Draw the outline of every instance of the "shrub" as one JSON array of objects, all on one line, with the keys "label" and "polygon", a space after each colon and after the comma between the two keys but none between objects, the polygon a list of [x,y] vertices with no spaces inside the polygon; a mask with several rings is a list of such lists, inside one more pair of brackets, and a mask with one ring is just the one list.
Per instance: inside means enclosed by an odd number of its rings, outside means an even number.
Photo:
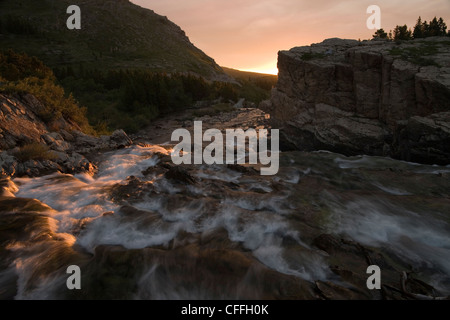
[{"label": "shrub", "polygon": [[32,160],[56,160],[56,155],[50,151],[48,147],[44,145],[37,142],[25,145],[12,155],[22,162]]},{"label": "shrub", "polygon": [[6,81],[0,87],[0,92],[12,94],[19,93],[28,93],[33,95],[45,106],[40,110],[36,110],[37,114],[44,122],[48,124],[62,116],[67,119],[79,125],[82,130],[86,133],[93,134],[95,132],[89,124],[86,115],[86,109],[79,107],[71,94],[66,96],[64,89],[55,83],[56,79],[52,71],[36,58],[25,55],[18,54],[8,50],[6,53],[0,53],[0,77]]}]

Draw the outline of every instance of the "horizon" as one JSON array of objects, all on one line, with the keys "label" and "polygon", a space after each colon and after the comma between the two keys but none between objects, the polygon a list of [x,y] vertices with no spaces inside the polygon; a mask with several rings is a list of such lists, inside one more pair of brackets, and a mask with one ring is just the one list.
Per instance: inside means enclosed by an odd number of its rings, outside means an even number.
[{"label": "horizon", "polygon": [[450,24],[450,0],[410,0],[407,5],[401,0],[380,0],[376,2],[367,0],[349,0],[334,2],[319,0],[312,3],[302,0],[263,1],[253,0],[246,1],[245,5],[235,0],[220,2],[212,0],[191,0],[180,3],[173,0],[131,0],[132,3],[151,10],[160,15],[166,16],[184,30],[192,43],[212,58],[221,66],[243,71],[273,74],[277,74],[277,55],[279,50],[288,50],[294,47],[319,43],[328,38],[338,38],[362,40],[371,39],[375,31],[366,28],[366,22],[370,15],[365,12],[369,6],[375,4],[381,8],[381,28],[388,32],[397,26],[406,24],[409,28],[413,28],[419,16],[428,21],[436,17],[441,17]]}]

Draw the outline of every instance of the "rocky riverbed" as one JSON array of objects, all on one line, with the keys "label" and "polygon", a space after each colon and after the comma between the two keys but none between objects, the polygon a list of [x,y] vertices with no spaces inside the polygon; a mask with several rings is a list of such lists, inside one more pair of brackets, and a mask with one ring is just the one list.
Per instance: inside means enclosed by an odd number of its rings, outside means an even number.
[{"label": "rocky riverbed", "polygon": [[[100,153],[95,159],[98,168],[95,173],[85,172],[73,173],[57,172],[37,177],[6,178],[1,181],[0,216],[0,298],[5,299],[284,299],[430,299],[446,297],[450,294],[450,167],[413,164],[382,157],[360,156],[350,157],[328,152],[285,152],[280,155],[280,172],[275,176],[260,176],[258,167],[234,165],[211,166],[173,165],[169,154],[171,149],[170,134],[174,128],[191,127],[193,120],[203,120],[205,128],[247,127],[267,127],[267,116],[258,109],[245,109],[211,117],[173,116],[132,137],[135,144]],[[66,285],[68,265],[79,265],[82,276],[82,291],[68,291]],[[367,290],[368,265],[378,265],[382,272],[382,290]]]}]

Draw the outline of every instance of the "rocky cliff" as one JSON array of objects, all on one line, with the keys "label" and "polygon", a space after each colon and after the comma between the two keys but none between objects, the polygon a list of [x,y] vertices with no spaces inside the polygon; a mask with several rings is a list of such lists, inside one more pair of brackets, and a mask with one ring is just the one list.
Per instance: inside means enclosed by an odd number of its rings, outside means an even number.
[{"label": "rocky cliff", "polygon": [[262,103],[261,108],[271,114],[273,125],[281,129],[284,147],[289,149],[312,150],[324,149],[349,155],[362,154],[389,156],[405,160],[427,163],[450,164],[450,39],[436,37],[399,43],[384,41],[367,41],[361,42],[354,40],[328,39],[321,43],[279,52],[278,64],[279,72],[279,80],[270,100]]},{"label": "rocky cliff", "polygon": [[96,166],[88,158],[93,154],[99,151],[110,150],[131,145],[132,141],[122,130],[116,131],[110,136],[95,137],[82,133],[77,125],[61,117],[50,123],[46,123],[39,118],[38,110],[44,106],[31,94],[11,95],[0,94],[0,176],[37,176],[59,171],[69,173],[85,172],[91,174],[95,174]]}]

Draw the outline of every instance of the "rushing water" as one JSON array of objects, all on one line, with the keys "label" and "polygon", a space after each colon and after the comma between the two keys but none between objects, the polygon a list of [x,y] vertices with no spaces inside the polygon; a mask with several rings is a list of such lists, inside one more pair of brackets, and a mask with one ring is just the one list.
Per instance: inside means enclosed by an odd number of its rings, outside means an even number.
[{"label": "rushing water", "polygon": [[[179,278],[188,277],[193,279],[176,279],[172,264],[185,263],[183,255],[197,247],[195,258],[208,260],[209,247],[203,244],[204,238],[218,234],[220,247],[256,262],[278,274],[300,279],[310,283],[320,280],[343,284],[342,280],[330,270],[329,254],[314,246],[313,240],[321,234],[332,234],[340,238],[350,239],[370,248],[376,248],[407,265],[443,294],[450,294],[450,168],[413,164],[385,158],[362,156],[349,158],[328,152],[307,153],[295,152],[282,154],[280,174],[270,177],[234,171],[224,166],[194,166],[189,171],[198,183],[186,185],[166,178],[163,171],[159,170],[160,158],[154,153],[167,154],[166,150],[158,146],[134,147],[105,154],[97,176],[56,174],[37,178],[16,178],[10,188],[15,197],[37,199],[49,207],[43,213],[48,219],[53,238],[58,237],[57,244],[47,244],[34,241],[24,244],[18,241],[6,248],[17,253],[12,262],[0,274],[0,285],[17,278],[16,298],[58,298],[66,278],[64,260],[90,266],[90,279],[102,278],[111,262],[111,270],[118,265],[105,258],[99,262],[96,258],[98,248],[121,246],[124,255],[139,252],[146,258],[128,261],[136,274],[131,287],[119,281],[117,285],[121,291],[131,290],[130,298],[218,298],[261,297],[255,284],[250,294],[242,294],[250,284],[249,271],[240,279],[229,279],[239,284],[219,294],[213,287],[221,276],[221,268],[214,276],[214,265],[211,283],[206,285],[194,275],[197,271],[180,271]],[[112,195],[119,185],[125,188],[118,198]],[[134,188],[130,188],[130,177],[138,182]],[[92,297],[104,297],[101,291]],[[160,270],[166,264],[172,269]],[[194,284],[180,285],[191,280]],[[116,280],[106,277],[105,282]],[[142,251],[151,248],[159,251]]]}]

